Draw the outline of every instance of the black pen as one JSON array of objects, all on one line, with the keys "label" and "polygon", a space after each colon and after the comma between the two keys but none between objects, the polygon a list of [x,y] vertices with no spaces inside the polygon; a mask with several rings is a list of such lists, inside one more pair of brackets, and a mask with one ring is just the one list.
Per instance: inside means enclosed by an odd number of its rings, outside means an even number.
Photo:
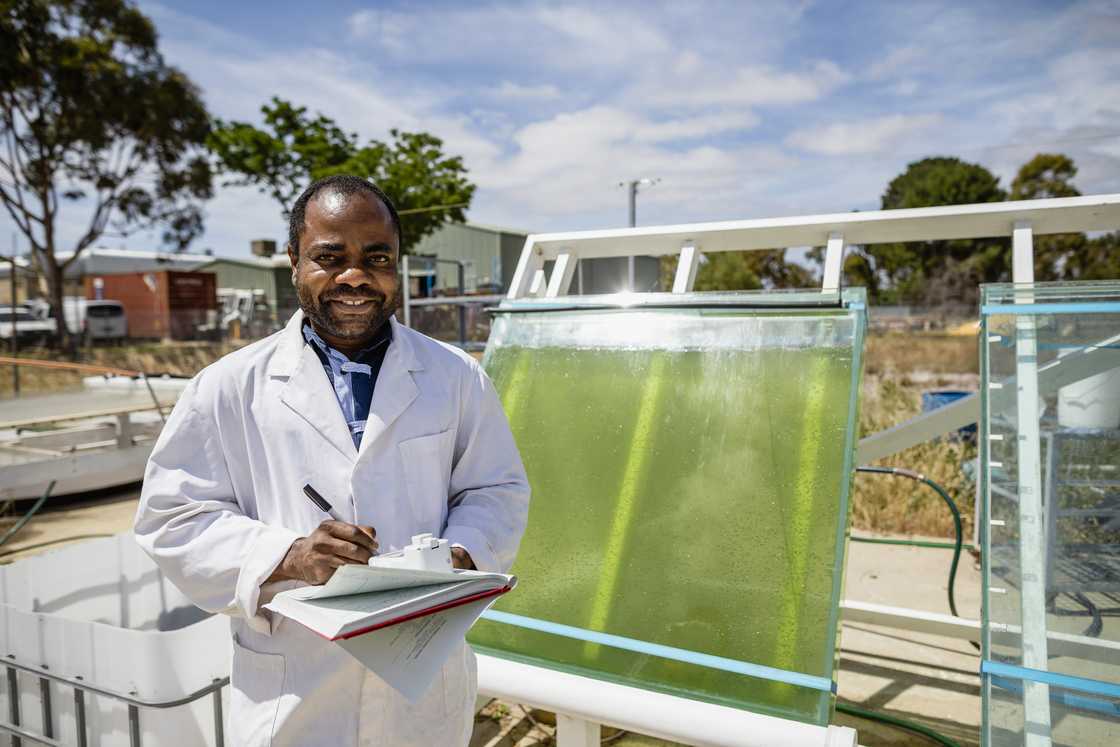
[{"label": "black pen", "polygon": [[304,494],[319,508],[326,513],[333,519],[340,522],[346,523],[344,519],[336,512],[328,501],[313,488],[310,484],[306,484],[303,488]]}]

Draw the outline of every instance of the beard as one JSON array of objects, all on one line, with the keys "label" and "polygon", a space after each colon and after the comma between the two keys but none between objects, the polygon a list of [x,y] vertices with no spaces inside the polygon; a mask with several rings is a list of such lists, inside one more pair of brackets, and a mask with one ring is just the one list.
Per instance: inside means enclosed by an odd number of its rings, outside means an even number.
[{"label": "beard", "polygon": [[[343,291],[334,290],[315,296],[310,289],[303,286],[297,286],[297,293],[301,308],[315,329],[336,338],[358,340],[373,336],[376,332],[393,314],[400,304],[400,289],[398,284],[388,296],[368,288],[356,288]],[[369,311],[364,314],[339,314],[336,309],[336,305],[329,302],[342,297],[357,297],[371,299],[373,303]]]}]

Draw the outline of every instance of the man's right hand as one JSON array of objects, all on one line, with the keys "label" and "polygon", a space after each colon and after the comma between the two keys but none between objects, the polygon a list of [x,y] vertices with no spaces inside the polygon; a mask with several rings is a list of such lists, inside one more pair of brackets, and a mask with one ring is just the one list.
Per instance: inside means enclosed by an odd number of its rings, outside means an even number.
[{"label": "man's right hand", "polygon": [[309,535],[293,542],[283,560],[267,581],[298,580],[314,585],[324,584],[339,566],[347,564],[366,564],[371,556],[375,554],[378,548],[374,527],[354,525],[333,520],[325,520]]}]

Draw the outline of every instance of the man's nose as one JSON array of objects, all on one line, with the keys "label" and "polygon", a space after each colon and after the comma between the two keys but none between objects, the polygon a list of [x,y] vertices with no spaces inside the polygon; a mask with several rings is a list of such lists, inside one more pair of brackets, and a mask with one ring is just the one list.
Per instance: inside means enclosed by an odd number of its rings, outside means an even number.
[{"label": "man's nose", "polygon": [[335,284],[344,284],[353,287],[357,287],[370,284],[370,279],[366,272],[360,267],[351,265],[345,269],[335,277]]}]

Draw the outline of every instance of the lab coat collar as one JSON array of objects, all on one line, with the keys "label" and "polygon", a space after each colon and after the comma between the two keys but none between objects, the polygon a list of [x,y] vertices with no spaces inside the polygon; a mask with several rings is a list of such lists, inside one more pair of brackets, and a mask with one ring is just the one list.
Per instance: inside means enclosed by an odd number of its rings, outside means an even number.
[{"label": "lab coat collar", "polygon": [[376,383],[365,430],[360,447],[356,452],[350,432],[340,408],[334,398],[332,388],[320,360],[302,335],[303,313],[297,310],[281,334],[268,369],[269,377],[287,377],[288,381],[281,394],[282,401],[303,418],[346,457],[352,460],[361,456],[404,412],[420,393],[411,373],[423,369],[412,342],[412,332],[391,318],[392,338]]},{"label": "lab coat collar", "polygon": [[[291,377],[299,364],[307,341],[303,337],[302,328],[305,317],[302,310],[297,310],[280,333],[280,339],[271,359],[268,370],[268,376]],[[386,358],[396,349],[396,358],[407,371],[418,371],[424,368],[415,351],[409,330],[398,322],[394,316],[389,318],[392,329],[392,338]]]}]

